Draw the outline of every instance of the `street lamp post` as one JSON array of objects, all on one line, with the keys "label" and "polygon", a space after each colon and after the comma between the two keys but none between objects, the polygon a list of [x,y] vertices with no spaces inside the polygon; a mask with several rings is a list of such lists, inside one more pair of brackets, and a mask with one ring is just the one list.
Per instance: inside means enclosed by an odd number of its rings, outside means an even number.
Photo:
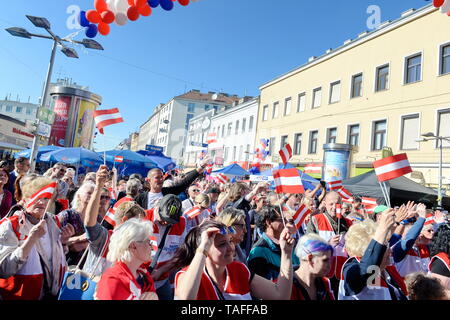
[{"label": "street lamp post", "polygon": [[432,133],[433,132],[427,132],[429,133],[422,134],[423,139],[417,139],[416,142],[424,142],[432,140],[437,140],[439,144],[440,153],[439,162],[439,169],[438,188],[438,206],[442,208],[442,190],[443,168],[443,140],[450,142],[450,137],[437,136]]},{"label": "street lamp post", "polygon": [[[100,44],[94,40],[90,39],[83,39],[83,41],[78,41],[62,38],[56,35],[52,32],[50,23],[46,18],[27,15],[26,16],[36,27],[45,29],[49,35],[44,35],[31,33],[22,28],[15,27],[4,29],[9,33],[14,36],[29,39],[33,37],[48,39],[53,40],[53,45],[48,69],[43,92],[41,99],[41,108],[46,107],[48,93],[51,81],[51,77],[56,54],[56,50],[59,44],[62,47],[61,52],[70,58],[79,58],[77,52],[72,48],[67,47],[63,42],[68,42],[80,44],[89,49],[104,50]],[[34,172],[36,164],[37,149],[38,141],[38,134],[37,130],[33,130],[34,137],[32,147],[30,158],[30,172]],[[39,123],[39,119],[37,119],[36,124],[38,127]]]}]

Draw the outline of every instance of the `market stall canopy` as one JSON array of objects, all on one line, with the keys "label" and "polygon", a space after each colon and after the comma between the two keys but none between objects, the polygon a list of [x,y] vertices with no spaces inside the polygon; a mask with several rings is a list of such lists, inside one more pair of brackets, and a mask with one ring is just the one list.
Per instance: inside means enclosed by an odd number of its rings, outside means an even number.
[{"label": "market stall canopy", "polygon": [[[436,204],[438,194],[435,190],[426,187],[403,176],[392,180],[386,181],[386,185],[391,199],[391,204],[394,206],[398,206],[409,201],[413,201],[417,203],[423,203],[429,206]],[[379,199],[383,204],[385,200],[374,170],[344,181],[343,182],[344,187],[350,191],[354,195],[375,198]],[[442,202],[445,207],[450,207],[450,197],[444,197]]]},{"label": "market stall canopy", "polygon": [[[110,150],[105,152],[106,156],[106,161],[108,165],[113,165],[114,162],[116,167],[127,165],[128,166],[133,166],[137,167],[141,166],[150,169],[157,167],[157,164],[149,158],[142,155],[136,152],[128,150]],[[123,162],[116,162],[115,159],[117,157],[123,157]],[[98,152],[99,156],[103,156],[104,152]]]},{"label": "market stall canopy", "polygon": [[62,162],[68,164],[79,164],[83,166],[90,167],[97,167],[103,163],[103,159],[96,152],[83,148],[62,148],[60,149],[42,154],[39,158],[40,161],[47,162]]},{"label": "market stall canopy", "polygon": [[212,171],[213,175],[215,173],[222,173],[226,175],[237,176],[241,176],[250,175],[250,173],[237,164],[232,164],[228,166],[221,169]]},{"label": "market stall canopy", "polygon": [[[42,146],[38,148],[37,157],[38,161],[41,155],[45,153],[61,149],[63,148],[61,147],[51,145],[49,146]],[[14,157],[16,158],[16,159],[21,157],[30,158],[31,154],[31,149],[29,149],[16,153]]]},{"label": "market stall canopy", "polygon": [[158,165],[156,166],[165,172],[172,170],[176,167],[176,163],[172,160],[172,158],[166,156],[162,153],[161,152],[149,151],[141,150],[136,152],[148,158]]}]

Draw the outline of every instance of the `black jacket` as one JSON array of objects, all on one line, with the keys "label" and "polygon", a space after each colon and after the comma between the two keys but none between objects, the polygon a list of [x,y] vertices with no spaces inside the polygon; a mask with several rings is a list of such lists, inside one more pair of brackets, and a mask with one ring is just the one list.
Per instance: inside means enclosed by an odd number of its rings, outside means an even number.
[{"label": "black jacket", "polygon": [[[200,176],[196,169],[186,174],[186,176],[179,183],[173,186],[169,187],[163,187],[161,193],[162,191],[163,196],[168,194],[172,194],[177,195],[184,191],[186,189],[192,184],[194,180]],[[143,193],[142,193],[136,197],[135,201],[143,208],[146,210],[148,206],[148,191]]]}]

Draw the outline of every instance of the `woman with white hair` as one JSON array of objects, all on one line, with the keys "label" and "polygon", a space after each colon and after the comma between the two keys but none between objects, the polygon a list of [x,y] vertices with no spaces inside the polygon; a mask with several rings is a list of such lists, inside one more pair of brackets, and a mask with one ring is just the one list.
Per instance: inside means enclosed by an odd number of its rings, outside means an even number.
[{"label": "woman with white hair", "polygon": [[299,242],[295,250],[295,254],[300,260],[300,267],[294,273],[292,293],[291,300],[313,300],[324,301],[335,300],[329,279],[325,277],[329,272],[331,265],[331,259],[333,255],[333,247],[329,245],[327,241],[315,234],[309,234],[300,238]]},{"label": "woman with white hair", "polygon": [[352,225],[349,229],[345,237],[345,247],[350,257],[344,264],[342,270],[342,275],[339,287],[339,300],[407,300],[405,283],[395,267],[391,265],[390,256],[390,249],[388,245],[388,240],[392,234],[396,215],[394,209],[387,209],[380,214],[378,225],[374,222],[368,219],[363,222]]},{"label": "woman with white hair", "polygon": [[111,237],[107,257],[108,261],[114,264],[102,276],[97,286],[95,297],[96,300],[158,300],[153,280],[146,269],[141,269],[142,264],[150,262],[151,258],[152,246],[150,238],[152,234],[152,226],[151,222],[133,218],[118,226]]}]

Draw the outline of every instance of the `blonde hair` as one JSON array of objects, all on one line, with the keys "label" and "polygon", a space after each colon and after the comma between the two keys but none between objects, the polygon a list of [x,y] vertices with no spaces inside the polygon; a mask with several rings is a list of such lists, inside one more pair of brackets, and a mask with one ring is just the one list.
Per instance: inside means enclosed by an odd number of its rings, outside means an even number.
[{"label": "blonde hair", "polygon": [[22,189],[23,199],[28,199],[32,197],[35,193],[52,182],[53,181],[45,177],[39,177],[41,176],[32,178],[26,180],[26,183],[23,184],[21,188]]},{"label": "blonde hair", "polygon": [[116,224],[119,225],[125,220],[128,220],[134,218],[138,218],[139,216],[144,217],[146,214],[144,209],[135,202],[133,201],[127,201],[118,206],[116,209],[114,216]]},{"label": "blonde hair", "polygon": [[364,220],[363,222],[352,225],[349,229],[345,236],[345,247],[349,255],[353,257],[362,257],[368,246],[371,240],[377,229],[377,225],[374,221],[370,220]]},{"label": "blonde hair", "polygon": [[125,222],[115,229],[111,237],[109,246],[109,250],[107,256],[107,260],[113,263],[117,261],[130,262],[132,261],[133,257],[129,249],[130,244],[133,242],[147,241],[152,235],[152,224],[150,221],[133,218]]},{"label": "blonde hair", "polygon": [[217,215],[216,219],[215,220],[222,223],[228,227],[232,226],[235,223],[242,220],[245,222],[245,214],[243,210],[236,209],[231,207],[225,209]]},{"label": "blonde hair", "polygon": [[200,206],[205,208],[209,207],[210,203],[210,201],[209,197],[205,194],[201,194],[203,193],[196,195],[194,202],[195,201],[196,204],[200,205]]}]

